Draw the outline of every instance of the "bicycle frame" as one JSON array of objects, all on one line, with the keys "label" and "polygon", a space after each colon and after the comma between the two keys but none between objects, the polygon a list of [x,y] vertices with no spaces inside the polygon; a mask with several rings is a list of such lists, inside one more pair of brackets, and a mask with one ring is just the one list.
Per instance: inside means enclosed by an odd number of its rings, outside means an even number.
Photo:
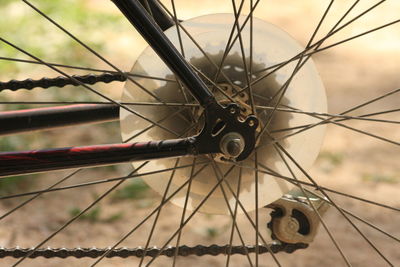
[{"label": "bicycle frame", "polygon": [[91,123],[96,123],[117,120],[119,117],[119,106],[114,104],[107,104],[103,105],[99,104],[79,104],[73,105],[41,108],[13,111],[0,112],[0,135],[6,135],[31,131],[36,130],[48,129]]},{"label": "bicycle frame", "polygon": [[[205,84],[168,39],[161,29],[139,1],[133,0],[112,0],[115,4],[149,44],[176,75],[204,109],[205,119],[205,126],[199,135],[182,139],[158,141],[151,141],[142,143],[126,144],[117,144],[56,149],[0,153],[0,176],[15,175],[52,170],[112,164],[138,160],[156,159],[180,156],[221,152],[220,141],[224,134],[234,131],[239,132],[246,140],[246,147],[238,160],[244,159],[252,150],[254,146],[254,133],[259,121],[254,117],[250,116],[243,122],[239,122],[237,118],[240,112],[237,106],[221,107]],[[27,111],[20,113],[20,122],[14,124],[14,129],[8,128],[0,132],[9,133],[46,128],[50,121],[62,115],[75,114],[67,119],[56,122],[53,126],[59,126],[71,124],[86,123],[90,121],[102,121],[116,118],[115,106],[102,107],[109,110],[101,113],[97,111],[102,108],[89,105],[75,111],[67,108],[67,112],[61,108],[49,108],[42,110],[45,112],[33,111]],[[222,120],[226,124],[216,137],[213,133],[215,125]],[[8,112],[3,119],[6,121],[15,118],[18,112]],[[79,116],[85,110],[92,111],[75,122],[72,118]],[[40,123],[30,123],[29,127],[24,124],[27,120],[31,121],[32,116],[36,116],[36,120]],[[91,118],[87,115],[92,114],[98,113]]]},{"label": "bicycle frame", "polygon": [[154,20],[138,1],[132,0],[113,0],[114,3],[154,50],[167,65],[190,91],[199,103],[199,104],[205,108],[209,105],[216,102],[214,97],[205,84],[186,61],[183,57],[169,40]]}]

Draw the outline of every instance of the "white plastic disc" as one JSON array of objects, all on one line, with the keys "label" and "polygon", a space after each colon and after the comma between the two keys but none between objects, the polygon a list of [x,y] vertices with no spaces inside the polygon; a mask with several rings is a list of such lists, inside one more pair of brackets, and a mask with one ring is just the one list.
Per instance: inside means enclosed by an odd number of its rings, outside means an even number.
[{"label": "white plastic disc", "polygon": [[[234,21],[234,16],[230,14],[214,14],[197,17],[181,23],[208,56],[206,57],[187,35],[180,29],[186,59],[211,79],[215,79],[216,67],[220,64]],[[281,29],[260,19],[254,18],[253,25],[253,81],[266,74],[260,70],[285,61],[304,50],[294,39]],[[284,109],[294,108],[310,112],[327,112],[327,107],[325,90],[311,58],[293,78],[283,97],[279,108]],[[123,92],[122,102],[160,103],[160,100],[167,103],[184,103],[197,104],[187,89],[183,92],[176,82],[135,77],[135,83],[128,81]],[[161,105],[137,105],[130,107],[144,116],[162,125],[184,137],[196,134],[199,129],[182,134],[190,125],[190,120],[202,111],[198,108],[168,107]],[[325,127],[320,125],[279,142],[305,170],[310,169],[318,154],[324,137]],[[120,115],[123,140],[127,140],[136,134],[142,133],[128,142],[173,139],[177,136],[149,123],[121,108]],[[275,102],[269,103],[271,98],[291,76],[298,61],[294,61],[252,86],[255,106],[273,107]],[[188,211],[195,209],[216,185],[218,178],[211,165],[196,165],[193,172],[198,174],[192,179],[187,206]],[[173,74],[152,49],[148,46],[136,61],[132,69],[131,73],[171,80],[176,80]],[[308,115],[276,110],[268,130],[277,140],[297,130],[281,131],[283,129],[315,123],[321,121]],[[258,204],[260,208],[276,200],[289,191],[293,186],[281,179],[258,171]],[[223,65],[223,74],[216,79],[217,84],[226,83],[227,77],[240,88],[247,85],[239,40],[236,40]],[[261,139],[257,153],[259,169],[265,171],[265,166],[284,176],[293,177],[285,164],[272,145],[268,136],[264,135]],[[239,199],[247,211],[255,210],[255,190],[254,153],[243,162],[240,188]],[[230,214],[223,193],[219,186],[198,211],[213,214]],[[238,191],[239,168],[235,167],[225,178],[225,182],[221,183],[228,201],[233,209],[236,200],[232,193]],[[163,196],[173,171],[168,171],[141,177],[152,188]],[[138,173],[143,173],[175,167],[177,159],[150,160]],[[191,167],[176,170],[168,191],[168,197],[190,178]],[[248,23],[241,33],[246,57],[246,65],[250,66],[250,29]],[[170,200],[177,205],[183,208],[187,191],[187,185]],[[180,45],[176,27],[171,27],[165,33],[179,51]],[[298,179],[303,177],[302,173],[288,158],[284,157]],[[260,122],[265,126],[270,109],[263,113],[261,109],[257,109]],[[184,157],[179,160],[178,166],[193,164],[193,157]],[[224,175],[232,165],[218,162],[218,167]],[[196,163],[210,161],[210,156],[196,156]],[[246,16],[242,16],[239,21],[241,26]],[[138,167],[142,162],[134,162],[133,166]],[[175,115],[170,118],[164,119],[170,115]],[[207,57],[215,63],[210,63]],[[144,88],[151,94],[144,92]],[[239,207],[238,212],[243,212]],[[149,127],[147,131],[140,133]]]}]

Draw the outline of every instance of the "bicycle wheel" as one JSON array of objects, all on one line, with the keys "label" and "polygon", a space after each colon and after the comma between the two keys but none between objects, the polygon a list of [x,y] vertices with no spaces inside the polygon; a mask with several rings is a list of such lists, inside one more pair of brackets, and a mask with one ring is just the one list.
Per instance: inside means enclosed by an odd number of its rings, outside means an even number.
[{"label": "bicycle wheel", "polygon": [[[341,3],[333,0],[328,2],[286,3],[229,2],[204,8],[208,3],[162,3],[155,1],[140,1],[194,71],[203,80],[221,107],[235,102],[240,108],[240,120],[254,114],[258,120],[256,144],[253,153],[241,162],[227,157],[222,144],[220,153],[136,162],[112,169],[105,167],[18,178],[3,177],[1,181],[36,180],[36,184],[22,192],[4,192],[2,197],[4,242],[1,252],[4,264],[51,265],[172,265],[255,266],[384,265],[396,265],[400,260],[397,252],[399,231],[396,227],[398,207],[397,187],[399,150],[397,61],[389,60],[397,57],[400,41],[394,33],[399,30],[396,3],[372,2]],[[19,61],[33,69],[32,63],[59,73],[63,78],[1,82],[5,110],[11,110],[19,103],[32,108],[71,104],[67,107],[34,109],[0,113],[4,135],[68,125],[120,120],[123,143],[197,136],[206,125],[205,111],[183,82],[164,63],[150,47],[134,52],[128,47],[123,57],[107,60],[106,52],[99,54],[73,31],[57,23],[57,10],[61,9],[82,23],[80,16],[96,17],[84,11],[116,14],[128,34],[132,34],[128,24],[113,5],[87,6],[74,2],[76,15],[64,5],[25,1],[5,3],[10,16],[28,17],[36,13],[45,25],[54,28],[78,43],[69,59],[61,56],[55,64],[5,36],[1,36],[4,45],[27,57],[18,59],[6,53],[2,61]],[[97,125],[85,126],[85,132],[70,128],[22,135],[31,148],[118,142],[118,126],[115,122],[106,128]],[[85,50],[101,63],[82,69],[74,64]],[[100,87],[98,83],[120,81],[121,101],[113,90],[118,83]],[[134,190],[132,202],[118,201],[129,188]],[[14,136],[4,137],[4,151],[11,150]],[[213,133],[216,137],[226,125],[218,120]],[[101,38],[113,52],[113,38]],[[10,65],[5,65],[5,78],[20,78],[11,76]],[[295,17],[304,19],[307,11],[311,20],[300,24]],[[102,151],[103,158],[112,158],[116,152]],[[112,63],[123,58],[124,69]],[[111,27],[111,36],[124,35]],[[22,91],[37,87],[63,87]],[[231,139],[240,140],[240,135],[232,134]],[[62,135],[68,136],[67,141],[59,140]],[[98,96],[85,95],[86,90]],[[327,104],[323,80],[327,90]],[[87,64],[95,62],[88,57]]]}]

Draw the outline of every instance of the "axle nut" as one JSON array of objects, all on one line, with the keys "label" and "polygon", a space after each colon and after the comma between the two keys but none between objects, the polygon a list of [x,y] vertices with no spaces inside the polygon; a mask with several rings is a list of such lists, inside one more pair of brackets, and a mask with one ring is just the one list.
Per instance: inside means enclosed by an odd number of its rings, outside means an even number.
[{"label": "axle nut", "polygon": [[232,133],[227,133],[221,140],[220,144],[220,148],[223,154],[224,154],[230,158],[235,158],[239,156],[243,151],[245,147],[245,143],[243,138],[240,134],[235,132],[230,132]]}]

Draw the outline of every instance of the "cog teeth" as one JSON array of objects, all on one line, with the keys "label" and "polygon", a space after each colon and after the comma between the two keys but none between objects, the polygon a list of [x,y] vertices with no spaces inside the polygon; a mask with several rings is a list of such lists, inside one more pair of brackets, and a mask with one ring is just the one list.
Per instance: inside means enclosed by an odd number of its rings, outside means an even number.
[{"label": "cog teeth", "polygon": [[273,221],[275,217],[274,216],[275,210],[271,211],[270,215],[271,219],[270,220],[267,224],[267,228],[270,229],[271,234],[270,235],[270,236],[273,241],[279,241],[275,235],[274,236],[273,227]]}]

